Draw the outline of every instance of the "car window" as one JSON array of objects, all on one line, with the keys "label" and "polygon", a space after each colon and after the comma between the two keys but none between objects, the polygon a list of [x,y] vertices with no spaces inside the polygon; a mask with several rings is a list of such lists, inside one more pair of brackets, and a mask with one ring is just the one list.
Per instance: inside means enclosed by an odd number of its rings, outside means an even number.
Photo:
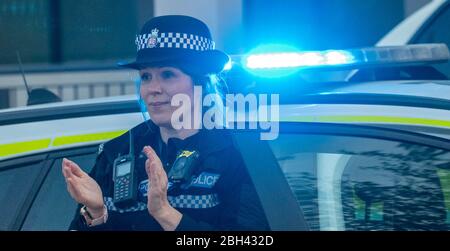
[{"label": "car window", "polygon": [[[64,178],[61,172],[62,156],[53,160],[50,171],[37,196],[29,212],[22,228],[22,230],[67,230],[76,212],[77,204],[70,196],[67,190]],[[64,156],[76,162],[84,171],[89,173],[94,165],[97,154],[91,152],[86,154],[75,156]]]},{"label": "car window", "polygon": [[42,162],[38,160],[38,162],[27,163],[18,165],[13,168],[9,169],[0,170],[0,230],[13,230],[13,225],[19,216],[22,207],[29,198],[29,194],[32,194],[32,190],[35,182],[41,170]]},{"label": "car window", "polygon": [[[450,26],[450,5],[448,5],[430,24],[417,35],[416,39],[414,39],[414,43],[446,43],[450,48],[450,32],[447,31]],[[435,67],[442,72],[448,77],[450,77],[450,62],[440,64],[436,64]]]},{"label": "car window", "polygon": [[269,143],[289,184],[302,210],[311,230],[450,230],[450,152],[441,149],[400,142],[356,137],[323,135],[283,134],[277,139]]}]

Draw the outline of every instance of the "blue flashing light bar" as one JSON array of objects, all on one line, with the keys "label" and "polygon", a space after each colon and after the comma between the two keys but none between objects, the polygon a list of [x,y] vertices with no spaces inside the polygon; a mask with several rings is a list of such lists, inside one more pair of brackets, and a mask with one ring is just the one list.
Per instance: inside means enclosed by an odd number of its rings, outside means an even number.
[{"label": "blue flashing light bar", "polygon": [[324,52],[299,52],[277,53],[273,53],[250,55],[247,59],[246,66],[251,69],[279,68],[301,67],[305,67],[326,65],[330,65],[349,64],[354,63],[354,57],[349,53],[345,51],[328,51]]},{"label": "blue flashing light bar", "polygon": [[293,52],[294,51],[283,52],[277,51],[273,53],[268,52],[251,54],[244,58],[244,65],[250,70],[270,70],[295,68],[297,69],[306,68],[325,67],[348,66],[360,67],[372,65],[384,65],[417,64],[432,63],[446,61],[450,59],[450,53],[448,47],[444,44],[415,44],[415,45],[380,47],[362,48],[364,49],[340,50],[315,51]]}]

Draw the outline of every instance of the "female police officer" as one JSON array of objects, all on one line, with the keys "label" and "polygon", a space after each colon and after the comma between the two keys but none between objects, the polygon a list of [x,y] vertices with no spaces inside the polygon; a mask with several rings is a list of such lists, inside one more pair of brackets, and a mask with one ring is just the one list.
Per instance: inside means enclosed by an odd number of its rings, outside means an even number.
[{"label": "female police officer", "polygon": [[[186,129],[175,130],[170,120],[177,107],[171,106],[171,101],[174,95],[182,93],[194,100],[194,85],[199,85],[209,90],[217,90],[220,82],[215,80],[230,58],[224,53],[215,49],[208,27],[202,21],[186,16],[160,16],[152,19],[145,24],[136,39],[138,52],[135,62],[123,66],[139,70],[141,78],[140,96],[146,107],[151,119],[133,128],[129,132],[102,145],[92,172],[88,175],[74,162],[64,159],[62,169],[70,195],[80,206],[70,227],[74,230],[266,230],[268,226],[258,198],[240,155],[233,146],[229,135],[226,130]],[[166,174],[175,168],[180,169],[179,175],[185,179],[173,180]],[[133,202],[126,204],[119,204],[122,193],[131,196]],[[119,180],[120,173],[132,173],[128,181]],[[118,163],[123,161],[127,165],[119,170]]]}]

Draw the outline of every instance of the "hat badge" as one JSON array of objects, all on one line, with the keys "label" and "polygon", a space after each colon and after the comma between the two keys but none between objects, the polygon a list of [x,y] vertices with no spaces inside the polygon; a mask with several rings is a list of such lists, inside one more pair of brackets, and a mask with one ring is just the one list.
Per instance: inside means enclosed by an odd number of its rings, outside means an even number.
[{"label": "hat badge", "polygon": [[151,32],[151,34],[149,38],[147,43],[149,48],[155,48],[159,41],[158,36],[158,34],[159,30],[155,28]]}]

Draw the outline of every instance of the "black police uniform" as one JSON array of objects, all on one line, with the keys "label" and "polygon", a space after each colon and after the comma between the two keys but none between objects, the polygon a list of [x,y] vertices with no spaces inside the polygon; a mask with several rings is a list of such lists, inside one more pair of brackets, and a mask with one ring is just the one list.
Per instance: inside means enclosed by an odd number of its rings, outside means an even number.
[{"label": "black police uniform", "polygon": [[94,167],[90,175],[97,181],[102,190],[109,217],[106,223],[98,226],[88,227],[79,212],[80,205],[70,226],[70,230],[163,230],[147,210],[147,198],[148,176],[145,170],[145,162],[147,158],[142,152],[143,147],[148,144],[156,151],[162,162],[167,173],[172,165],[179,150],[197,150],[200,154],[199,161],[193,175],[192,180],[188,186],[178,189],[170,189],[168,196],[169,203],[176,209],[183,214],[182,218],[176,230],[186,231],[193,230],[269,230],[267,222],[259,200],[239,152],[234,148],[229,133],[225,130],[201,130],[196,134],[184,140],[173,138],[169,139],[167,145],[162,142],[158,127],[149,121],[137,126],[131,130],[135,147],[135,153],[139,187],[137,204],[128,208],[117,208],[112,201],[113,193],[113,184],[112,177],[114,160],[120,155],[129,154],[129,134],[127,133],[108,142],[99,148],[99,153]]}]

